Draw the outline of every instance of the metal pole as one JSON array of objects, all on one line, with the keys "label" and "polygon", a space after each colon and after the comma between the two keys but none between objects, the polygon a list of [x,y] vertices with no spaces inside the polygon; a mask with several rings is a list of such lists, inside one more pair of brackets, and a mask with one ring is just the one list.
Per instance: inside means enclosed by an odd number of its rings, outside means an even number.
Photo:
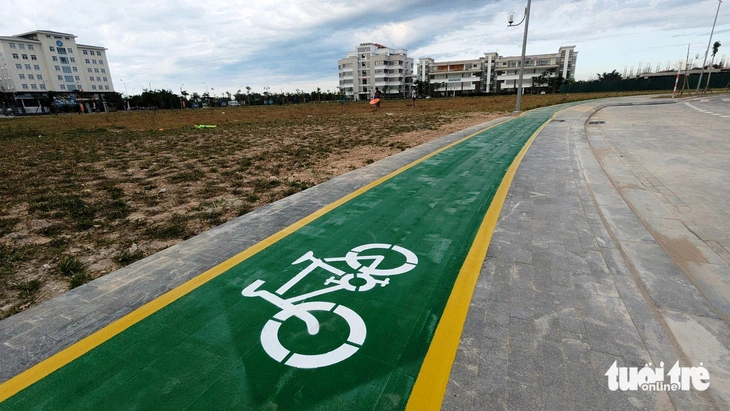
[{"label": "metal pole", "polygon": [[717,18],[719,13],[720,5],[722,4],[722,0],[718,0],[718,5],[710,36],[705,54],[703,63],[700,74],[696,91],[696,93],[699,93],[699,91],[706,61],[710,46],[714,32],[714,30]]},{"label": "metal pole", "polygon": [[526,9],[525,10],[525,25],[523,37],[522,50],[518,84],[517,96],[515,112],[521,112],[521,101],[523,86],[522,86],[524,71],[524,67],[526,48],[528,30],[529,20],[529,14],[530,10],[531,0],[528,0]]}]

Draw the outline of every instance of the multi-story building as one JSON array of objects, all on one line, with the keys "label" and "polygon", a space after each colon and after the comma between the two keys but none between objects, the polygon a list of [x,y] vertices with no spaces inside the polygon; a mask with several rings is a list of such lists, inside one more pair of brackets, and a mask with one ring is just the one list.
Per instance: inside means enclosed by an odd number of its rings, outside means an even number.
[{"label": "multi-story building", "polygon": [[113,93],[114,90],[105,47],[86,45],[76,43],[76,36],[72,34],[41,30],[6,37],[0,37],[0,93],[45,93],[49,91],[68,93],[75,91],[82,91],[96,93]]},{"label": "multi-story building", "polygon": [[[436,62],[430,58],[421,58],[418,65],[416,78],[422,82],[429,82],[435,92],[448,94],[481,93],[512,93],[516,92],[519,75],[521,56],[500,56],[496,53],[485,53],[484,57],[477,59],[469,60]],[[557,53],[526,56],[523,77],[523,90],[537,90],[546,88],[548,84],[540,80],[559,77],[565,80],[574,79],[577,56],[574,45],[560,48]]]},{"label": "multi-story building", "polygon": [[417,79],[424,83],[428,82],[433,85],[435,91],[440,92],[455,93],[457,94],[483,92],[485,64],[484,58],[468,60],[437,62],[430,58],[423,58],[419,60],[419,67]]},{"label": "multi-story building", "polygon": [[376,43],[361,43],[354,52],[349,52],[345,58],[338,61],[339,81],[339,87],[342,92],[356,100],[366,100],[372,97],[377,87],[385,97],[404,97],[412,85],[413,59],[407,57],[406,49],[392,49]]}]

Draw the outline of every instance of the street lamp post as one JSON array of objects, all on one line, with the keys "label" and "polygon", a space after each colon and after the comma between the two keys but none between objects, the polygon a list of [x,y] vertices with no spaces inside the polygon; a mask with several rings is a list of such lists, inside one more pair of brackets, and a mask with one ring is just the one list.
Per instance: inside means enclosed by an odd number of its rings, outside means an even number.
[{"label": "street lamp post", "polygon": [[722,0],[718,0],[718,5],[710,36],[707,48],[704,57],[703,66],[702,64],[700,75],[697,86],[696,93],[699,93],[699,91],[706,62],[707,57],[709,52],[710,44],[711,44],[717,19],[719,13],[720,5],[722,4]]},{"label": "street lamp post", "polygon": [[531,0],[528,0],[524,16],[522,21],[516,24],[513,24],[514,20],[514,13],[510,13],[508,17],[508,27],[515,27],[520,25],[524,21],[525,24],[523,37],[521,59],[518,80],[518,86],[516,104],[515,112],[521,112],[521,100],[523,89],[523,79],[526,48],[528,29]]},{"label": "street lamp post", "polygon": [[122,79],[119,80],[122,81],[125,87],[125,92],[127,103],[127,110],[129,110],[129,95],[128,95],[126,82]]},{"label": "street lamp post", "polygon": [[204,82],[202,82],[203,86],[204,84],[206,88],[206,105],[207,103],[209,108],[210,104],[210,97],[207,84]]}]

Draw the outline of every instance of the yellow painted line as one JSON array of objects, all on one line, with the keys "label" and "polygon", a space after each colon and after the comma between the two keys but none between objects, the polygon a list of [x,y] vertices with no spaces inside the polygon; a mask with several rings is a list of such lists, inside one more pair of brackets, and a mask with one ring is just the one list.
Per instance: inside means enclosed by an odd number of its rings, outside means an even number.
[{"label": "yellow painted line", "polygon": [[499,186],[483,220],[456,280],[420,371],[406,407],[406,411],[440,410],[450,374],[459,344],[461,335],[474,290],[485,258],[491,238],[511,183],[525,154],[537,136],[543,129],[558,113],[556,112],[551,119],[547,121],[532,135],[512,162]]},{"label": "yellow painted line", "polygon": [[430,158],[489,129],[507,121],[503,121],[492,125],[456,141],[410,163],[395,171],[370,183],[311,214],[192,279],[147,303],[105,327],[10,379],[0,385],[0,402],[9,398],[78,358],[156,312],[240,263],[292,233],[338,207],[401,173]]}]

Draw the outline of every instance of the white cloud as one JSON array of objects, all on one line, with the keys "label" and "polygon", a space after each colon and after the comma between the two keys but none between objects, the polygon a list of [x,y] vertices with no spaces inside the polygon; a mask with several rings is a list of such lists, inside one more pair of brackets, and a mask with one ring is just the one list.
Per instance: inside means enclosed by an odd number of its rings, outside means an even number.
[{"label": "white cloud", "polygon": [[[141,85],[177,91],[181,84],[191,91],[204,91],[203,82],[216,89],[236,91],[242,85],[289,90],[337,87],[337,60],[363,42],[378,42],[394,48],[405,48],[412,58],[462,59],[475,58],[493,50],[505,55],[519,55],[522,38],[522,27],[508,28],[506,18],[508,11],[515,11],[521,19],[526,0],[490,0],[474,1],[408,0],[347,1],[339,0],[220,0],[208,2],[193,0],[131,0],[113,3],[87,0],[44,0],[43,7],[30,7],[27,0],[5,0],[0,15],[4,23],[2,36],[42,29],[74,33],[79,43],[106,46],[113,79],[123,78],[127,85],[141,91]],[[527,53],[554,53],[561,45],[575,45],[578,52],[577,77],[585,79],[597,73],[643,63],[683,59],[688,42],[692,44],[692,55],[704,53],[717,4],[716,0],[688,1],[680,0],[586,0],[574,1],[532,0]],[[729,45],[730,5],[720,11],[714,39]],[[115,83],[119,91],[124,85]]]}]

